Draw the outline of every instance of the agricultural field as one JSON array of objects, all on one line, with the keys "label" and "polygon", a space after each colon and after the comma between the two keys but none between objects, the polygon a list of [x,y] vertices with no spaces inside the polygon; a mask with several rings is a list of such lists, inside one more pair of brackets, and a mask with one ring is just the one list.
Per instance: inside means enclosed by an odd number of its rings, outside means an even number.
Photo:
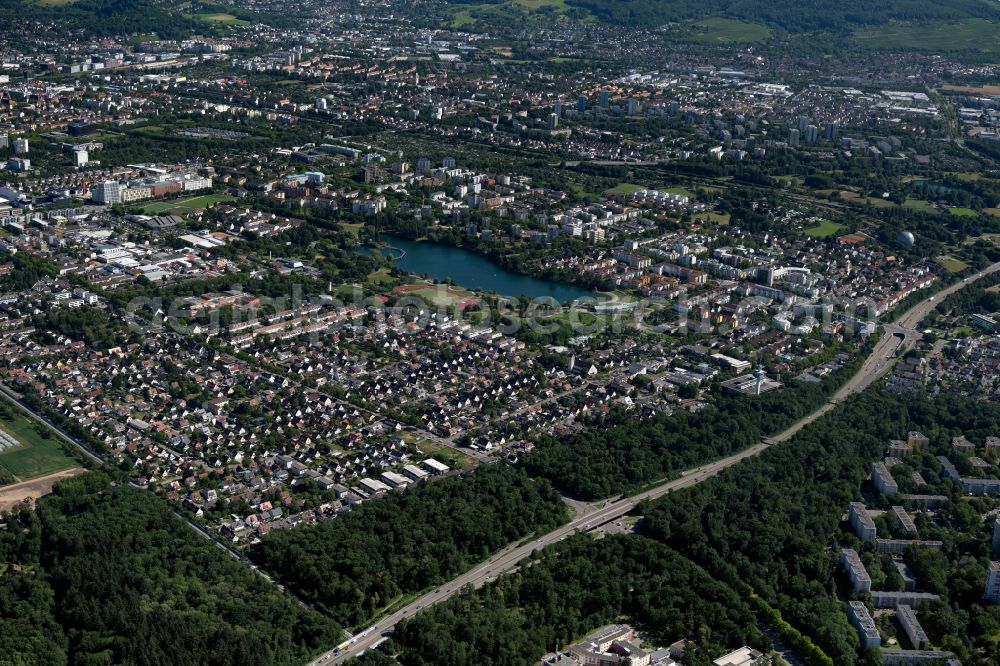
[{"label": "agricultural field", "polygon": [[0,466],[21,480],[29,480],[77,466],[80,463],[65,452],[59,440],[46,430],[44,436],[36,428],[34,422],[19,413],[11,417],[0,420],[0,428],[17,442],[19,446],[4,448],[0,453]]},{"label": "agricultural field", "polygon": [[693,38],[700,42],[720,44],[743,43],[753,43],[765,41],[772,35],[770,29],[763,25],[719,17],[701,20],[693,24]]},{"label": "agricultural field", "polygon": [[816,226],[804,230],[805,234],[811,237],[818,238],[825,238],[834,235],[843,228],[843,225],[830,221],[825,220]]},{"label": "agricultural field", "polygon": [[1000,53],[1000,42],[997,38],[1000,28],[997,24],[985,19],[969,19],[955,22],[926,24],[898,23],[856,31],[853,39],[863,46],[879,49],[916,49],[926,51],[950,52],[966,50],[987,53]]},{"label": "agricultural field", "polygon": [[142,207],[142,213],[150,215],[172,214],[183,215],[197,209],[206,208],[217,203],[233,201],[233,197],[229,195],[217,194],[209,194],[183,199],[174,199],[149,203]]}]

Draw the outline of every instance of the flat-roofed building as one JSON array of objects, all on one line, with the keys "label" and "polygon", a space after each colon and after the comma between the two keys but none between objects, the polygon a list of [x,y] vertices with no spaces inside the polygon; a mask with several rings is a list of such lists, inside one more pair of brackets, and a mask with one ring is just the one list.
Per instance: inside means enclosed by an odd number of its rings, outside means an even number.
[{"label": "flat-roofed building", "polygon": [[915,608],[920,608],[930,604],[938,600],[940,595],[929,593],[915,592],[883,591],[871,591],[872,603],[875,608],[882,609],[891,609],[901,605],[906,605]]},{"label": "flat-roofed building", "polygon": [[900,539],[877,539],[876,542],[878,553],[902,554],[908,548],[943,548],[943,542],[938,540]]},{"label": "flat-roofed building", "polygon": [[841,548],[841,563],[848,575],[854,592],[870,591],[871,587],[871,579],[865,567],[858,554],[854,549],[846,548]]},{"label": "flat-roofed building", "polygon": [[886,495],[898,493],[898,487],[887,467],[881,462],[876,462],[872,464],[872,480],[875,487],[879,492]]},{"label": "flat-roofed building", "polygon": [[882,663],[886,666],[900,666],[908,664],[931,664],[936,666],[955,656],[953,652],[948,651],[918,650],[885,649],[881,651]]},{"label": "flat-roofed building", "polygon": [[876,527],[867,510],[863,503],[859,502],[851,502],[849,510],[849,519],[851,525],[859,539],[863,541],[871,541],[876,539]]},{"label": "flat-roofed building", "polygon": [[993,604],[1000,604],[1000,562],[996,561],[990,561],[988,568],[988,574],[985,587],[984,598],[989,602]]},{"label": "flat-roofed building", "polygon": [[381,474],[381,480],[392,488],[400,488],[408,486],[411,482],[411,480],[395,472],[388,471]]},{"label": "flat-roofed building", "polygon": [[917,530],[913,521],[903,507],[898,505],[891,508],[892,512],[901,529],[908,534],[915,537],[917,534]]},{"label": "flat-roofed building", "polygon": [[861,644],[864,649],[877,648],[881,645],[881,640],[879,632],[867,608],[863,602],[857,601],[849,601],[848,613],[851,623],[855,626],[858,631]]},{"label": "flat-roofed building", "polygon": [[916,650],[922,650],[930,647],[930,640],[920,624],[912,607],[905,605],[899,605],[896,609],[896,615],[898,623],[909,640],[911,647]]}]

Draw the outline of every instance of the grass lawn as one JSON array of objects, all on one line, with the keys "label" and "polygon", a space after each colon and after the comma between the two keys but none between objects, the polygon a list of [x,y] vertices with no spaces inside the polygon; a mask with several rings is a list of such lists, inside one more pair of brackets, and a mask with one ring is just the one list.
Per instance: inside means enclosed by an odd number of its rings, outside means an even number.
[{"label": "grass lawn", "polygon": [[871,206],[877,208],[891,208],[897,206],[892,201],[878,197],[871,197],[862,195],[856,192],[843,189],[840,193],[840,198],[847,202],[858,204]]},{"label": "grass lawn", "polygon": [[413,283],[402,285],[393,290],[393,295],[397,297],[416,296],[435,306],[450,307],[466,299],[474,298],[473,292],[460,288],[444,284]]},{"label": "grass lawn", "polygon": [[1000,26],[986,19],[969,19],[950,23],[940,22],[930,24],[896,23],[869,29],[859,30],[854,33],[854,39],[863,46],[879,49],[916,49],[926,51],[950,51],[967,50],[994,53],[1000,52],[1000,41],[997,37]]},{"label": "grass lawn", "polygon": [[231,14],[222,12],[216,13],[184,14],[184,16],[210,23],[217,23],[225,25],[244,26],[251,24],[249,22],[238,18]]},{"label": "grass lawn", "polygon": [[770,29],[763,25],[719,17],[705,19],[697,22],[693,26],[694,30],[693,37],[698,41],[709,43],[747,43],[760,42],[768,39],[771,35]]},{"label": "grass lawn", "polygon": [[825,238],[833,235],[843,228],[843,225],[830,221],[825,220],[816,226],[804,230],[804,233],[809,236],[816,238]]},{"label": "grass lawn", "polygon": [[925,200],[915,199],[908,199],[904,202],[903,207],[910,209],[928,213],[938,213],[937,209],[929,202]]},{"label": "grass lawn", "polygon": [[50,433],[47,438],[35,431],[34,422],[20,414],[16,414],[12,420],[3,419],[0,423],[1,428],[21,443],[21,447],[6,449],[0,453],[0,465],[22,480],[28,480],[63,470],[78,466],[80,462],[65,453],[56,436]]},{"label": "grass lawn", "polygon": [[948,256],[939,256],[936,260],[944,269],[951,273],[958,273],[968,268],[968,264],[964,262]]},{"label": "grass lawn", "polygon": [[474,461],[471,457],[455,449],[426,438],[420,438],[414,442],[417,448],[421,451],[424,456],[433,458],[448,465],[454,469],[466,469],[472,466]]},{"label": "grass lawn", "polygon": [[353,235],[353,236],[358,237],[360,230],[365,226],[361,223],[351,223],[341,222],[337,224],[342,230]]},{"label": "grass lawn", "polygon": [[948,209],[948,212],[952,215],[962,217],[974,217],[979,214],[974,210],[969,208],[961,207],[953,207]]},{"label": "grass lawn", "polygon": [[711,211],[698,213],[693,216],[693,220],[701,221],[708,223],[714,223],[720,225],[727,225],[729,222],[731,217],[729,213],[722,213]]},{"label": "grass lawn", "polygon": [[629,183],[622,183],[604,192],[608,195],[628,195],[642,189],[647,189],[643,186]]},{"label": "grass lawn", "polygon": [[168,214],[176,214],[181,215],[200,208],[206,208],[216,203],[233,201],[234,197],[222,194],[208,194],[189,198],[174,199],[149,203],[142,208],[143,213],[151,215]]}]

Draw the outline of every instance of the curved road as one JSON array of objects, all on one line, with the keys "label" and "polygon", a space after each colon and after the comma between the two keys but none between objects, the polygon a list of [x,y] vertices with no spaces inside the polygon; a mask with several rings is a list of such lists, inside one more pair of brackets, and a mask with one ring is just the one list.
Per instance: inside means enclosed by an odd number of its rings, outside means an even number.
[{"label": "curved road", "polygon": [[467,585],[479,587],[516,567],[524,558],[575,533],[588,531],[613,521],[629,513],[643,501],[659,498],[674,491],[693,486],[750,457],[758,455],[771,446],[788,440],[807,425],[820,418],[849,396],[864,390],[891,367],[900,346],[912,347],[918,335],[915,327],[942,299],[984,276],[1000,270],[1000,262],[941,291],[912,307],[896,322],[884,326],[888,334],[882,337],[857,373],[836,392],[830,401],[778,434],[767,438],[761,443],[730,456],[685,472],[678,478],[632,496],[608,502],[601,508],[527,543],[509,546],[475,568],[428,592],[355,636],[342,652],[331,650],[311,662],[309,666],[327,666],[341,663],[360,654],[380,641],[401,620],[411,617],[421,610],[446,600]]}]

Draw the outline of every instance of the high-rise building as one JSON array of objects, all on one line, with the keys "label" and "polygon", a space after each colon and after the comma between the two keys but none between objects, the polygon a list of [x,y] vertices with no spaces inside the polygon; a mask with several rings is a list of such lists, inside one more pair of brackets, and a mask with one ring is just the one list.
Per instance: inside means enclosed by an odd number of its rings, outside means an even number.
[{"label": "high-rise building", "polygon": [[442,162],[443,167],[446,169],[451,169],[455,168],[456,164],[456,159],[453,157],[445,157]]},{"label": "high-rise building", "polygon": [[607,90],[602,90],[599,94],[599,106],[602,111],[607,111],[609,107],[609,94]]},{"label": "high-rise building", "polygon": [[994,524],[992,540],[992,546],[994,554],[1000,553],[1000,515],[998,515]]},{"label": "high-rise building", "polygon": [[800,131],[794,128],[789,131],[788,146],[795,147],[799,146],[800,140]]},{"label": "high-rise building", "polygon": [[554,104],[553,111],[558,117],[562,117],[562,102],[557,100]]},{"label": "high-rise building", "polygon": [[640,106],[638,100],[633,98],[629,98],[627,102],[627,115],[633,116],[638,114],[640,110]]},{"label": "high-rise building", "polygon": [[581,94],[578,98],[577,103],[577,111],[581,113],[586,112],[587,102],[587,97]]},{"label": "high-rise building", "polygon": [[836,121],[826,123],[824,133],[826,139],[831,140],[837,139],[839,132],[839,123]]},{"label": "high-rise building", "polygon": [[559,117],[555,112],[549,114],[548,119],[548,127],[551,131],[558,127]]},{"label": "high-rise building", "polygon": [[18,155],[24,155],[29,153],[29,143],[28,139],[24,138],[16,138],[13,145],[14,153]]},{"label": "high-rise building", "polygon": [[78,167],[85,166],[89,160],[89,156],[87,151],[82,149],[76,149],[73,154],[74,156],[74,166]]},{"label": "high-rise building", "polygon": [[806,127],[804,138],[807,143],[815,143],[818,138],[818,133],[819,131],[817,126],[811,124]]},{"label": "high-rise building", "polygon": [[8,134],[4,133],[0,133],[0,148],[9,148],[9,139]]},{"label": "high-rise building", "polygon": [[799,116],[797,120],[797,127],[800,132],[804,133],[809,125],[810,123],[810,118],[807,116]]},{"label": "high-rise building", "polygon": [[326,98],[317,98],[315,105],[316,109],[320,111],[327,110],[328,106],[328,102]]},{"label": "high-rise building", "polygon": [[122,199],[121,194],[121,185],[115,181],[105,181],[95,187],[92,191],[92,198],[97,203],[109,205],[121,203]]},{"label": "high-rise building", "polygon": [[988,569],[988,574],[985,589],[984,598],[989,602],[993,604],[1000,604],[1000,562],[996,561],[990,561]]}]

